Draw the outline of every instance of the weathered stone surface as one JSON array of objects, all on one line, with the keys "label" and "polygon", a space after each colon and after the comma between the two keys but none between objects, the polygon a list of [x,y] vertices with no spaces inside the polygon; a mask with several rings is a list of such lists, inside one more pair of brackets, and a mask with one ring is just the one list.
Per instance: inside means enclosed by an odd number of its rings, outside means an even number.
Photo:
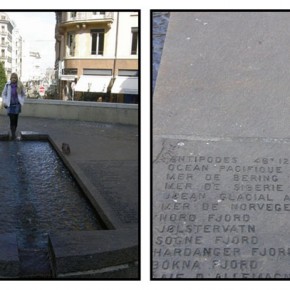
[{"label": "weathered stone surface", "polygon": [[10,233],[8,234],[1,234],[0,237],[0,250],[1,248],[0,255],[0,278],[14,278],[18,276],[19,272],[19,266],[18,249],[17,245],[16,234]]},{"label": "weathered stone surface", "polygon": [[85,163],[79,163],[79,165],[84,172],[89,176],[100,193],[113,210],[113,211],[123,224],[138,224],[138,193],[138,176],[135,174],[138,170],[138,163],[134,160],[102,160],[100,161],[92,161]]},{"label": "weathered stone surface", "polygon": [[290,59],[288,55],[290,21],[288,12],[171,12],[167,34],[153,100],[153,193],[152,278],[232,278],[237,279],[256,278],[289,279],[290,250],[289,246],[290,188],[289,176],[290,142],[289,136],[290,110],[289,92],[290,88]]},{"label": "weathered stone surface", "polygon": [[154,182],[153,186],[154,196],[153,219],[153,278],[290,278],[289,264],[290,260],[289,234],[290,220],[290,140],[263,140],[250,138],[246,139],[211,141],[200,141],[168,139],[164,140],[162,149],[154,162]]},{"label": "weathered stone surface", "polygon": [[289,12],[172,12],[171,14],[153,99],[153,118],[154,134],[171,135],[175,134],[214,137],[219,136],[260,137],[274,137],[281,138],[290,136],[289,128],[290,120],[290,101],[289,97],[290,85],[290,60],[288,50],[290,43],[289,33],[290,27]]},{"label": "weathered stone surface", "polygon": [[40,132],[28,131],[21,131],[20,133],[21,135],[21,139],[24,140],[48,140],[49,138],[48,134],[38,133]]},{"label": "weathered stone surface", "polygon": [[[107,230],[103,231],[95,231],[65,232],[55,233],[50,235],[51,252],[54,260],[53,265],[56,277],[61,277],[62,274],[68,273],[92,271],[103,269],[136,262],[139,258],[138,249],[138,232],[135,227],[134,229]],[[115,271],[118,269],[114,267]]]}]

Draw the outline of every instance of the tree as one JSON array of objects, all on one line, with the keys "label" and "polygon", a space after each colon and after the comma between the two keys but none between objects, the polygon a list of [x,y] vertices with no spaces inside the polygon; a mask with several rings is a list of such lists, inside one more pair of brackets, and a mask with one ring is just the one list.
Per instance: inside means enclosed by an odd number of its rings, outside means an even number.
[{"label": "tree", "polygon": [[0,96],[2,92],[7,81],[6,75],[5,73],[4,66],[2,62],[0,62]]}]

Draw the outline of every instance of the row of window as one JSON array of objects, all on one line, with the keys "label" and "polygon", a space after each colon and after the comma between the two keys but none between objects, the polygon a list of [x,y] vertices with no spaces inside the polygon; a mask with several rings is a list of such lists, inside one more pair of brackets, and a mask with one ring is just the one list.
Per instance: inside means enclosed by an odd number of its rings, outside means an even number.
[{"label": "row of window", "polygon": [[0,55],[1,59],[3,59],[7,58],[7,62],[10,63],[12,63],[12,58],[9,56],[6,57],[5,50],[6,49],[2,49],[1,52],[1,57]]},{"label": "row of window", "polygon": [[[104,53],[105,31],[104,29],[92,29],[91,32],[91,55],[103,55]],[[138,47],[138,28],[133,27],[135,28],[131,28],[131,55],[137,55]],[[75,56],[76,41],[75,40],[75,33],[71,32],[67,34],[67,39],[68,55],[71,56]]]},{"label": "row of window", "polygon": [[3,35],[7,36],[8,40],[12,41],[12,37],[11,34],[6,31],[6,27],[4,26],[3,26],[1,28],[0,34]]},{"label": "row of window", "polygon": [[[105,11],[95,11],[91,13],[93,14],[91,15],[105,15]],[[70,15],[71,18],[75,18],[76,17],[78,12],[71,12]]]}]

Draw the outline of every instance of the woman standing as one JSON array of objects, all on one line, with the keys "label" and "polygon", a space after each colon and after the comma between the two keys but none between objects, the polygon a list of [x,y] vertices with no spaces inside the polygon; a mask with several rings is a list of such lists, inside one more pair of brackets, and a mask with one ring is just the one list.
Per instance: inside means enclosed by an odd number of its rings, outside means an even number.
[{"label": "woman standing", "polygon": [[18,77],[16,73],[12,73],[10,79],[5,85],[2,95],[4,106],[7,110],[8,115],[10,118],[10,125],[12,141],[16,139],[16,130],[18,123],[18,116],[21,111],[21,108],[24,104],[25,93],[23,85],[18,79]]}]

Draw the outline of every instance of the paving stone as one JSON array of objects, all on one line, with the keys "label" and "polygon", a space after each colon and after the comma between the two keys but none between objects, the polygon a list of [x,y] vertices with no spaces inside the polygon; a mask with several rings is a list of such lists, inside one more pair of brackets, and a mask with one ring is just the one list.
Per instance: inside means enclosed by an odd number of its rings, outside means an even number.
[{"label": "paving stone", "polygon": [[116,216],[125,224],[137,224],[139,219],[138,216],[138,175],[135,174],[138,172],[138,162],[133,160],[102,160],[98,161],[92,161],[78,164],[96,187],[100,193],[113,210]]},{"label": "paving stone", "polygon": [[290,216],[290,183],[289,179],[290,171],[290,140],[268,140],[249,138],[206,141],[166,139],[163,143],[162,150],[155,161],[153,174],[154,178],[153,235],[153,274],[155,278],[290,278],[290,273],[287,266],[290,258],[289,238]]},{"label": "paving stone", "polygon": [[269,137],[278,138],[289,137],[290,109],[289,93],[290,89],[290,59],[288,53],[290,42],[288,35],[290,27],[289,12],[173,12],[171,14],[153,99],[153,122],[154,134],[169,135],[175,134],[214,137],[236,136],[243,137]]}]

